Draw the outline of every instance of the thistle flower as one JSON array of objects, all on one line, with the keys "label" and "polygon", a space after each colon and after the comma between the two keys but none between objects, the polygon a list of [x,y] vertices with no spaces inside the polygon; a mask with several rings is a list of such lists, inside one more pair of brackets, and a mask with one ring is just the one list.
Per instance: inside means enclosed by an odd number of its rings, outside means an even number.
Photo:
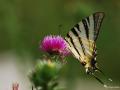
[{"label": "thistle flower", "polygon": [[40,47],[43,51],[48,53],[51,54],[56,54],[65,56],[69,54],[69,50],[67,48],[67,44],[65,40],[60,36],[58,35],[59,36],[54,35],[50,35],[48,36],[47,36],[43,39],[41,44]]}]

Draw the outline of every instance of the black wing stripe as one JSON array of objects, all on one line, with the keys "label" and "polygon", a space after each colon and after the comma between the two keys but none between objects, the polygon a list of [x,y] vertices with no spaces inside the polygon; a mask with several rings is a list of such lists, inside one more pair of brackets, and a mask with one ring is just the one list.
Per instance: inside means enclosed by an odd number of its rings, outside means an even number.
[{"label": "black wing stripe", "polygon": [[85,49],[83,45],[82,41],[80,37],[78,37],[79,39],[80,44],[82,48],[84,54],[85,56]]},{"label": "black wing stripe", "polygon": [[78,34],[74,28],[72,28],[71,31],[72,31],[74,35],[78,37]]},{"label": "black wing stripe", "polygon": [[[73,28],[71,31],[73,32],[73,33],[76,37],[78,37],[79,43],[80,43],[82,50],[85,56],[85,49],[82,42],[81,37],[79,37],[79,35],[76,30]],[[78,29],[77,29],[78,30]],[[79,31],[78,32],[79,32]]]},{"label": "black wing stripe", "polygon": [[89,17],[87,17],[88,24],[90,25]]},{"label": "black wing stripe", "polygon": [[77,59],[79,60],[80,57],[81,59],[81,55],[79,55],[79,54],[75,49],[72,43],[71,42],[69,37],[65,37],[65,41],[67,42],[68,46],[68,48]]},{"label": "black wing stripe", "polygon": [[74,48],[79,55],[80,56],[81,56],[78,49],[76,47],[71,36],[68,34],[67,35],[67,36],[70,40]]},{"label": "black wing stripe", "polygon": [[84,26],[86,34],[87,39],[89,39],[89,29],[87,23],[85,19],[83,19],[82,22]]},{"label": "black wing stripe", "polygon": [[70,47],[72,47],[68,40],[65,38],[64,39],[67,43],[67,45],[68,43]]},{"label": "black wing stripe", "polygon": [[75,27],[81,32],[79,25],[80,24],[77,24],[73,27]]}]

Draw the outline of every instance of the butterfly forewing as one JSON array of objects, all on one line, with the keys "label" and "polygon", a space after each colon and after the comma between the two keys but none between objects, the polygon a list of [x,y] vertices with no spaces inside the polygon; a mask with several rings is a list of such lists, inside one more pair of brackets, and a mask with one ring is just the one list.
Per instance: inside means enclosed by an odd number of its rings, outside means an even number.
[{"label": "butterfly forewing", "polygon": [[68,37],[65,37],[68,47],[71,52],[75,57],[75,58],[80,59],[78,58],[82,55],[80,54],[79,53],[79,52],[74,44],[73,39],[72,38],[67,36]]},{"label": "butterfly forewing", "polygon": [[94,40],[96,41],[98,36],[101,25],[102,22],[104,17],[104,13],[100,12],[102,13],[97,13],[93,14],[94,22]]},{"label": "butterfly forewing", "polygon": [[104,16],[104,13],[100,12],[96,12],[98,13],[95,13],[84,19],[83,19],[70,30],[65,38],[66,41],[71,52],[75,57],[76,58],[81,61],[82,59],[84,62],[84,57],[90,55],[88,56],[93,56],[93,55],[96,50],[96,46],[95,42],[98,36],[99,31],[101,24],[102,21]]}]

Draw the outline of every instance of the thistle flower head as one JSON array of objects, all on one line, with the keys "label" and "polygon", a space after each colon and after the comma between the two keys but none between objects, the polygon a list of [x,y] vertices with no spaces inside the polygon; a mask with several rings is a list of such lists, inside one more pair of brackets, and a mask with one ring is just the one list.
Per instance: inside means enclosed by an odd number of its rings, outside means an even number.
[{"label": "thistle flower head", "polygon": [[40,47],[43,51],[48,53],[51,54],[55,54],[64,55],[65,56],[69,54],[69,50],[67,48],[67,44],[65,40],[60,36],[53,35],[49,35],[49,36],[44,37],[44,39],[43,39],[41,44]]},{"label": "thistle flower head", "polygon": [[[49,88],[54,88],[53,85],[58,82],[56,80],[58,79],[60,72],[62,68],[62,64],[55,62],[48,61],[42,60],[40,60],[35,67],[29,74],[29,78],[32,83],[33,84],[35,88],[42,87],[40,88],[44,88],[45,85],[48,85]],[[42,90],[49,90],[47,89],[39,89]],[[54,89],[49,89],[52,90]]]}]

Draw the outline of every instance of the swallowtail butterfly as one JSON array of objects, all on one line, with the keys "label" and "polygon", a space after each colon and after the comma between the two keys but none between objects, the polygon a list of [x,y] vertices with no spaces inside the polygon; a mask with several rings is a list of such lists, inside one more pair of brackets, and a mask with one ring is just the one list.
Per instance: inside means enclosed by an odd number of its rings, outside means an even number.
[{"label": "swallowtail butterfly", "polygon": [[95,70],[97,70],[96,61],[97,50],[96,49],[96,42],[99,32],[100,27],[104,16],[104,13],[102,12],[97,12],[93,14],[88,17],[87,17],[84,19],[83,19],[77,24],[68,32],[66,37],[65,38],[66,41],[68,45],[68,47],[71,52],[75,57],[75,58],[79,60],[81,64],[85,67],[86,71],[86,73],[90,74],[94,73]]},{"label": "swallowtail butterfly", "polygon": [[[83,19],[77,24],[68,32],[66,38],[65,36],[66,43],[67,41],[68,48],[76,59],[78,59],[80,62],[85,68],[87,74],[91,75],[95,78],[106,87],[106,86],[94,73],[95,71],[99,71],[99,72],[103,73],[99,68],[98,70],[96,59],[97,51],[96,46],[96,42],[99,32],[101,25],[102,22],[104,17],[104,13],[102,12],[97,12],[93,14],[88,17],[87,17]],[[108,80],[112,81],[111,79]]]},{"label": "swallowtail butterfly", "polygon": [[[96,56],[97,55],[96,42],[99,32],[101,25],[102,22],[104,17],[104,13],[102,12],[97,12],[95,13],[94,13],[88,17],[87,17],[83,19],[77,24],[68,32],[66,38],[65,36],[65,40],[68,46],[68,48],[76,59],[78,59],[81,64],[85,67],[86,73],[92,76],[96,79],[107,88],[120,88],[119,86],[108,86],[95,75],[95,72],[98,71],[104,75],[106,77],[104,73],[97,67]],[[109,81],[112,81],[112,79],[108,78]]]}]

